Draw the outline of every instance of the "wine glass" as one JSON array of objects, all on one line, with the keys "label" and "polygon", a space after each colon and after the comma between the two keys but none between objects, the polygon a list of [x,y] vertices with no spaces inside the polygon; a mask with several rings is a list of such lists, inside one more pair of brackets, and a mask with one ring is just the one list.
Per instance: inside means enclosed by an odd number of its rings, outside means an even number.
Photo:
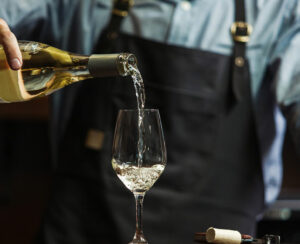
[{"label": "wine glass", "polygon": [[146,191],[149,190],[159,177],[165,168],[166,162],[166,150],[162,127],[160,118],[159,111],[155,109],[144,109],[142,110],[120,110],[117,119],[115,130],[112,153],[112,166],[119,178],[124,184],[134,195],[136,203],[136,230],[133,240],[128,244],[146,244],[148,243],[144,236],[142,226],[142,221],[143,201]]}]

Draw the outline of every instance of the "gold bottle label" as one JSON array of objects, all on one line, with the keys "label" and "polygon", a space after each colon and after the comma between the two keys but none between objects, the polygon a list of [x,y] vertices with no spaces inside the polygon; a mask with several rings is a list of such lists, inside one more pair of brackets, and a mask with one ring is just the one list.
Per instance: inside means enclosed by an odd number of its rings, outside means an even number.
[{"label": "gold bottle label", "polygon": [[19,43],[23,59],[23,65],[21,71],[14,71],[9,68],[3,48],[0,45],[0,102],[10,102],[23,101],[47,95],[57,90],[75,82],[86,79],[91,77],[86,66],[88,59],[86,56],[74,55],[56,48],[44,44],[33,42],[21,42]]}]

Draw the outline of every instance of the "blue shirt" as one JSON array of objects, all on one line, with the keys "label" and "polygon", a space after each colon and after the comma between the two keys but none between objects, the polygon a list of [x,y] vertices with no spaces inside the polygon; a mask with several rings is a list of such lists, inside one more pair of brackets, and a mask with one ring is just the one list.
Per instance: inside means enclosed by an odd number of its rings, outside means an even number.
[{"label": "blue shirt", "polygon": [[[296,0],[246,0],[246,21],[253,26],[253,32],[247,45],[247,57],[249,61],[251,78],[251,87],[260,147],[265,188],[265,202],[270,203],[276,199],[280,190],[282,175],[282,148],[285,129],[285,121],[279,109],[279,105],[287,106],[300,100],[300,57],[299,53],[300,47],[300,3]],[[124,21],[121,28],[123,32],[168,44],[200,49],[226,55],[232,55],[233,42],[230,30],[231,25],[234,21],[234,0],[192,0],[188,1],[176,0],[135,0],[135,4],[128,16]],[[35,32],[35,39],[69,51],[86,54],[90,54],[93,47],[99,35],[108,22],[113,1],[107,0],[1,0],[0,17],[7,21],[10,26],[19,38],[30,40]],[[270,106],[267,96],[259,100],[259,94],[266,70],[276,59],[281,61],[274,78],[274,82],[268,86],[276,102]]]}]

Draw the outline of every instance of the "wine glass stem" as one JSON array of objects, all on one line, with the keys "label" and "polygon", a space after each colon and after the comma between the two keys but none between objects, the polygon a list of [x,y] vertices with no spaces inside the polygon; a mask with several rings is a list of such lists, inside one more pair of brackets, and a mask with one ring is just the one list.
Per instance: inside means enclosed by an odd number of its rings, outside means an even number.
[{"label": "wine glass stem", "polygon": [[133,241],[133,243],[147,243],[143,233],[142,219],[143,209],[143,202],[145,194],[146,193],[134,193],[134,195],[136,203],[136,230],[135,235]]}]

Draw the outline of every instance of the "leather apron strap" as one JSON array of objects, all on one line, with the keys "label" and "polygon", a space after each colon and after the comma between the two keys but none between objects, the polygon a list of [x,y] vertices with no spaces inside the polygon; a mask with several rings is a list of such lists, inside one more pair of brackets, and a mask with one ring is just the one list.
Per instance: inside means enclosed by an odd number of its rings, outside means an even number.
[{"label": "leather apron strap", "polygon": [[[85,84],[84,91],[81,93],[93,94],[96,90],[97,94],[92,97],[93,101],[87,103],[90,103],[90,111],[88,116],[90,117],[87,127],[100,132],[103,133],[111,123],[111,95],[112,87],[115,81],[116,77],[108,77],[103,79],[99,78],[95,79],[91,82],[89,84]],[[106,27],[103,31],[99,39],[95,48],[94,53],[112,53],[117,52],[115,47],[116,47],[119,37],[120,28],[123,21],[128,14],[128,12],[133,5],[135,0],[114,0],[114,4],[112,9],[110,21]],[[89,141],[89,136],[87,135],[87,141]],[[102,149],[99,146],[98,149]],[[90,133],[88,130],[87,134]]]},{"label": "leather apron strap", "polygon": [[128,14],[129,9],[134,5],[134,0],[115,0],[114,2],[114,6],[113,6],[111,18],[107,26],[104,30],[99,39],[97,45],[95,49],[96,53],[109,53],[113,51],[115,46],[115,43],[119,35],[120,27],[124,19]]},{"label": "leather apron strap", "polygon": [[233,60],[232,69],[232,83],[233,93],[236,101],[241,101],[245,95],[247,88],[245,82],[245,76],[244,78],[245,70],[245,62],[246,48],[246,44],[249,40],[249,37],[252,31],[252,27],[246,22],[245,9],[245,4],[244,0],[235,0],[235,21],[231,27],[231,31],[234,42]]}]

